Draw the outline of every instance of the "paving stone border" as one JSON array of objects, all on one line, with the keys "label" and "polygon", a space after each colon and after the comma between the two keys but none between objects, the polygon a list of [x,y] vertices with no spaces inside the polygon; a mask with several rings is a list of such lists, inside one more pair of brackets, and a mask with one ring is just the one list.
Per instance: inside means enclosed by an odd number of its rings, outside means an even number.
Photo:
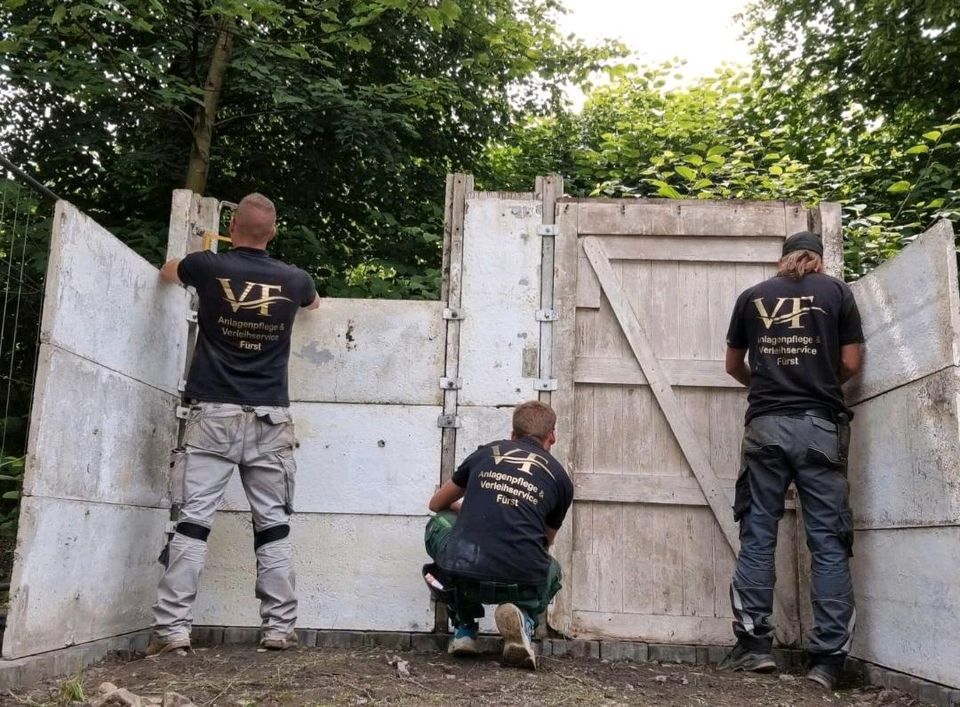
[{"label": "paving stone border", "polygon": [[[112,654],[130,657],[144,651],[150,636],[149,629],[16,660],[0,660],[0,690],[21,689],[46,679],[71,675]],[[667,645],[622,641],[545,638],[535,642],[536,649],[541,656],[569,656],[596,660],[675,663],[697,665],[717,664],[726,654],[730,646]],[[391,651],[437,652],[446,650],[449,634],[370,631],[296,629],[303,647],[355,649],[375,647]],[[898,690],[939,707],[960,707],[960,691],[853,658],[848,658],[846,670],[865,683]],[[193,628],[192,639],[197,646],[234,645],[255,645],[259,639],[259,629],[251,627],[198,626]],[[804,652],[790,649],[774,649],[774,657],[781,672],[803,666]],[[481,652],[499,653],[502,639],[494,635],[480,635],[479,640]]]}]

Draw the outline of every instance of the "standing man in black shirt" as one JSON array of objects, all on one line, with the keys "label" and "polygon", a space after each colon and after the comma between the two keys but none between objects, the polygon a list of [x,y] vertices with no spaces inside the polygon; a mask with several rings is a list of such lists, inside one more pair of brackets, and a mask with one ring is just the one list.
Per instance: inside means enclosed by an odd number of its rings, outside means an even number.
[{"label": "standing man in black shirt", "polygon": [[484,615],[483,604],[496,604],[495,621],[504,640],[503,663],[535,669],[536,661],[531,642],[537,621],[561,586],[559,565],[548,552],[572,502],[573,485],[562,465],[548,452],[556,441],[555,431],[556,415],[548,405],[535,400],[518,405],[513,414],[512,439],[492,442],[472,453],[430,499],[429,509],[437,514],[428,522],[425,539],[427,551],[437,564],[425,568],[447,601],[455,632],[449,651],[455,655],[476,655],[477,620]]},{"label": "standing man in black shirt", "polygon": [[[774,627],[771,622],[775,577],[775,554],[778,523],[783,514],[786,490],[792,480],[799,495],[812,563],[812,599],[815,627],[809,637],[810,679],[832,690],[850,647],[855,621],[855,606],[849,567],[853,536],[846,475],[850,412],[844,402],[841,385],[860,369],[862,336],[860,317],[851,291],[845,283],[822,273],[822,243],[818,235],[804,231],[788,238],[783,246],[778,275],[742,292],[736,304],[727,336],[726,371],[749,389],[741,468],[736,485],[734,516],[740,523],[741,547],[730,589],[737,644],[720,666],[735,670],[770,671],[776,667],[771,654]],[[749,368],[743,361],[749,351]]]},{"label": "standing man in black shirt", "polygon": [[230,222],[231,250],[223,254],[203,251],[170,260],[160,269],[163,280],[195,287],[199,301],[197,343],[184,394],[192,401],[184,437],[183,503],[178,524],[166,551],[166,566],[154,608],[154,640],[148,648],[148,656],[190,647],[192,612],[213,518],[234,467],[238,466],[253,517],[255,554],[257,559],[256,596],[261,600],[262,648],[281,650],[296,644],[295,627],[297,606],[289,524],[295,483],[294,428],[289,409],[287,369],[292,325],[299,307],[314,309],[320,304],[312,278],[304,271],[271,258],[265,248],[275,235],[275,207],[268,198],[255,193],[242,198]]}]

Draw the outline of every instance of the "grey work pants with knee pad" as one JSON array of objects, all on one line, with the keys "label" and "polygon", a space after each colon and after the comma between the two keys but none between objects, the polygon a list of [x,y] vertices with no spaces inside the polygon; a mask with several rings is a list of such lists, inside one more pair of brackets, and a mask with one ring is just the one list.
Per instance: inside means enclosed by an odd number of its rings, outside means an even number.
[{"label": "grey work pants with knee pad", "polygon": [[285,637],[295,626],[297,610],[292,549],[289,537],[289,517],[292,512],[296,467],[293,453],[295,445],[293,422],[287,407],[245,406],[221,403],[200,403],[191,407],[186,424],[182,478],[174,481],[175,486],[182,484],[182,507],[176,531],[169,543],[167,566],[158,588],[157,602],[153,608],[155,634],[163,641],[189,637],[193,619],[192,610],[206,553],[206,541],[215,515],[234,467],[238,465],[242,484],[252,511],[257,572],[255,594],[259,600],[264,638]]},{"label": "grey work pants with knee pad", "polygon": [[739,640],[754,648],[769,649],[773,638],[772,616],[775,578],[775,555],[778,523],[784,512],[786,490],[793,481],[799,496],[808,547],[812,556],[811,596],[815,625],[808,639],[808,651],[815,662],[840,662],[849,651],[856,617],[849,562],[852,553],[853,533],[846,468],[849,423],[812,412],[786,416],[771,415],[754,418],[745,428],[740,475],[736,484],[735,517],[740,523],[741,546],[731,587],[735,634]]}]

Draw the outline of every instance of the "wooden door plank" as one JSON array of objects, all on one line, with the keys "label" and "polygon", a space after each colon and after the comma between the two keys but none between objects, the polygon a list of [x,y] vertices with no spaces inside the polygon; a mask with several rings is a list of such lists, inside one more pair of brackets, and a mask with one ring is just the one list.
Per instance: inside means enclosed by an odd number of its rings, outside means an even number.
[{"label": "wooden door plank", "polygon": [[[557,232],[554,251],[554,308],[561,316],[554,326],[552,346],[553,350],[553,365],[559,385],[551,397],[551,404],[557,415],[558,441],[553,453],[566,467],[569,473],[575,478],[578,441],[575,399],[575,384],[569,372],[573,369],[575,353],[577,319],[576,314],[578,231],[578,202],[563,202],[556,210]],[[573,538],[574,513],[572,518],[565,522],[558,535],[553,551],[564,572],[564,582],[569,588],[575,586],[578,573],[585,570],[574,565]],[[570,633],[573,611],[573,592],[564,590],[559,593],[548,612],[548,624],[562,634]]]},{"label": "wooden door plank", "polygon": [[725,263],[750,262],[775,262],[780,256],[783,236],[746,236],[734,239],[726,236],[690,236],[684,235],[658,236],[617,235],[613,236],[602,236],[604,248],[612,260],[658,260]]},{"label": "wooden door plank", "polygon": [[679,352],[678,358],[703,360],[711,358],[712,332],[709,302],[709,274],[704,272],[703,266],[693,263],[683,262],[678,264],[678,288],[675,294],[678,300],[679,320],[678,328]]},{"label": "wooden door plank", "polygon": [[651,613],[677,615],[683,612],[682,540],[684,529],[684,507],[660,505],[644,507],[633,504],[618,504],[623,510],[623,534],[624,553],[623,613],[627,614],[634,613]]},{"label": "wooden door plank", "polygon": [[733,635],[730,629],[730,620],[726,618],[672,615],[663,615],[651,613],[614,613],[577,610],[574,614],[574,623],[577,635],[586,638],[595,637],[659,643],[697,645],[724,645],[733,643]]},{"label": "wooden door plank", "polygon": [[594,505],[593,518],[593,554],[597,557],[598,595],[597,601],[599,610],[604,611],[619,612],[623,611],[624,569],[625,564],[623,552],[624,548],[623,506],[620,504],[605,503]]},{"label": "wooden door plank", "polygon": [[683,614],[689,616],[713,616],[715,601],[715,585],[714,576],[715,568],[714,549],[712,538],[716,522],[708,508],[687,507],[683,509],[684,526],[682,540]]},{"label": "wooden door plank", "polygon": [[[591,501],[606,502],[695,506],[708,506],[705,498],[695,478],[665,474],[633,473],[628,467],[624,467],[623,473],[608,473],[588,467],[578,469],[575,484],[575,497],[585,502]],[[728,495],[733,493],[735,479],[721,479],[721,487]],[[795,508],[795,500],[789,497],[784,504],[789,511]]]},{"label": "wooden door plank", "polygon": [[587,237],[584,241],[584,250],[599,279],[601,286],[632,349],[648,379],[652,390],[715,516],[732,548],[739,551],[739,533],[730,511],[731,501],[722,487],[697,436],[686,417],[664,371],[660,365],[633,309],[625,298],[599,240]]}]

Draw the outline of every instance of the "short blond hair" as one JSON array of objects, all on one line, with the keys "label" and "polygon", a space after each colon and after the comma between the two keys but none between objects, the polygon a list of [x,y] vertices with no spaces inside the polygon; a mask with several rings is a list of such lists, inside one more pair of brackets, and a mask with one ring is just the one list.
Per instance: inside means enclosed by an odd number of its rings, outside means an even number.
[{"label": "short blond hair", "polygon": [[257,241],[268,241],[273,236],[276,218],[276,210],[272,201],[264,195],[254,192],[243,197],[239,203],[234,213],[233,218],[236,229],[241,236]]},{"label": "short blond hair", "polygon": [[529,436],[542,440],[546,439],[555,428],[557,416],[550,406],[537,400],[531,400],[518,405],[514,411],[512,421],[513,433],[517,438]]},{"label": "short blond hair", "polygon": [[789,253],[781,258],[778,265],[778,276],[799,280],[803,278],[807,274],[820,271],[822,267],[822,260],[821,256],[814,252],[809,250],[797,250]]}]

